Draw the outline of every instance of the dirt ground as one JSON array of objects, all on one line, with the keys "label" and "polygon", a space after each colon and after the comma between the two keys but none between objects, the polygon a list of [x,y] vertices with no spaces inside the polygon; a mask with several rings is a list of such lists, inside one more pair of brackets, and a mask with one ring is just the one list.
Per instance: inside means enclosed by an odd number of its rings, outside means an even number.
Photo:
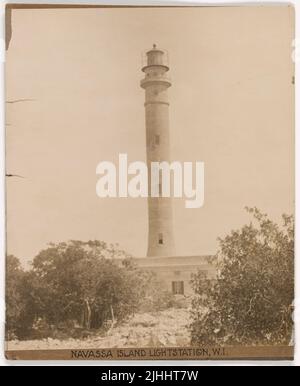
[{"label": "dirt ground", "polygon": [[99,348],[128,347],[141,347],[188,346],[190,339],[189,332],[187,327],[189,323],[189,310],[181,308],[179,309],[171,308],[166,310],[153,313],[137,313],[126,322],[113,328],[111,332],[105,335],[89,337],[85,339],[72,339],[62,340],[49,338],[40,340],[28,340],[24,341],[14,340],[7,342],[7,350],[14,350],[39,349],[74,349],[83,348],[95,349]]}]

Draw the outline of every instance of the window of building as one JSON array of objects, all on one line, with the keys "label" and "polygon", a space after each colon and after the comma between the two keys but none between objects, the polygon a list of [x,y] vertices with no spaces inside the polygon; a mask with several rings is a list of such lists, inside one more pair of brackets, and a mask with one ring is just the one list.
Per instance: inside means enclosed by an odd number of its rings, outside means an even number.
[{"label": "window of building", "polygon": [[155,145],[159,145],[160,143],[160,135],[155,135]]},{"label": "window of building", "polygon": [[162,196],[162,184],[160,181],[159,186],[159,196]]},{"label": "window of building", "polygon": [[173,281],[172,284],[172,292],[174,295],[178,294],[183,295],[184,293],[184,281]]},{"label": "window of building", "polygon": [[163,234],[161,233],[159,233],[158,243],[162,245],[163,243]]}]

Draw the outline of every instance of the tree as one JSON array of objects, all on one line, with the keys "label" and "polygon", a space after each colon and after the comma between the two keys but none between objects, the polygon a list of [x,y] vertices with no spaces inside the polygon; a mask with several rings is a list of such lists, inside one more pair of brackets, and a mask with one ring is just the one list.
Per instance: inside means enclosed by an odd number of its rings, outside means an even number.
[{"label": "tree", "polygon": [[137,274],[136,268],[129,264],[122,264],[123,259],[129,257],[115,246],[98,241],[83,242],[79,241],[71,241],[67,243],[52,244],[46,249],[40,252],[33,261],[32,268],[33,279],[35,289],[33,299],[35,312],[37,316],[45,319],[48,324],[57,326],[61,323],[65,323],[72,320],[82,324],[86,329],[93,328],[99,328],[108,319],[116,319],[121,320],[136,310],[140,301],[142,277]]},{"label": "tree", "polygon": [[31,329],[34,318],[33,308],[30,302],[30,296],[28,296],[32,288],[32,281],[29,273],[24,271],[18,258],[12,255],[8,255],[6,258],[6,334],[8,339],[15,338],[23,338],[28,334]]},{"label": "tree", "polygon": [[21,313],[22,313],[23,305],[21,301],[22,296],[20,290],[20,283],[24,275],[24,272],[17,257],[12,255],[8,255],[6,259],[6,331],[9,336],[13,336],[16,332]]},{"label": "tree", "polygon": [[192,303],[192,311],[191,336],[192,344],[223,345],[233,345],[238,344],[253,345],[288,344],[291,338],[293,325],[292,318],[294,291],[294,222],[292,216],[283,215],[283,224],[280,226],[273,222],[256,208],[252,209],[246,208],[254,217],[254,222],[244,226],[239,230],[233,231],[223,239],[219,239],[220,249],[217,255],[217,262],[218,275],[216,280],[208,280],[199,272],[192,277],[192,285],[196,295]]}]

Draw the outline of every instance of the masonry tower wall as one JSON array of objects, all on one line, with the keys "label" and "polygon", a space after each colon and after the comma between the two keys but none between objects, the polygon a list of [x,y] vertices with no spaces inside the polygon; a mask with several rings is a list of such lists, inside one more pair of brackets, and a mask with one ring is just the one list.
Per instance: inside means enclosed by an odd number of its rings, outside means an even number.
[{"label": "masonry tower wall", "polygon": [[167,75],[169,69],[165,51],[158,49],[154,44],[152,49],[146,53],[147,60],[146,65],[141,69],[145,74],[144,78],[141,82],[141,87],[145,89],[145,113],[146,135],[147,160],[149,175],[148,221],[148,247],[147,256],[174,256],[175,252],[173,230],[172,207],[172,199],[169,197],[161,197],[161,182],[158,188],[160,197],[150,197],[150,178],[151,162],[160,162],[165,161],[170,162],[169,118],[169,111],[168,88],[172,85]]}]

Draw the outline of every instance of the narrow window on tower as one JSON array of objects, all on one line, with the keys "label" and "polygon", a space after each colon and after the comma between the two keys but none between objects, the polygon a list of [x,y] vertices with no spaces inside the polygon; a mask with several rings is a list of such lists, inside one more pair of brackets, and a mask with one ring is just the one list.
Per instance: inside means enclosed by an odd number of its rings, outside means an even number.
[{"label": "narrow window on tower", "polygon": [[155,145],[159,145],[160,143],[160,135],[155,135]]},{"label": "narrow window on tower", "polygon": [[163,243],[163,234],[161,233],[159,233],[159,236],[158,243],[162,245]]}]

